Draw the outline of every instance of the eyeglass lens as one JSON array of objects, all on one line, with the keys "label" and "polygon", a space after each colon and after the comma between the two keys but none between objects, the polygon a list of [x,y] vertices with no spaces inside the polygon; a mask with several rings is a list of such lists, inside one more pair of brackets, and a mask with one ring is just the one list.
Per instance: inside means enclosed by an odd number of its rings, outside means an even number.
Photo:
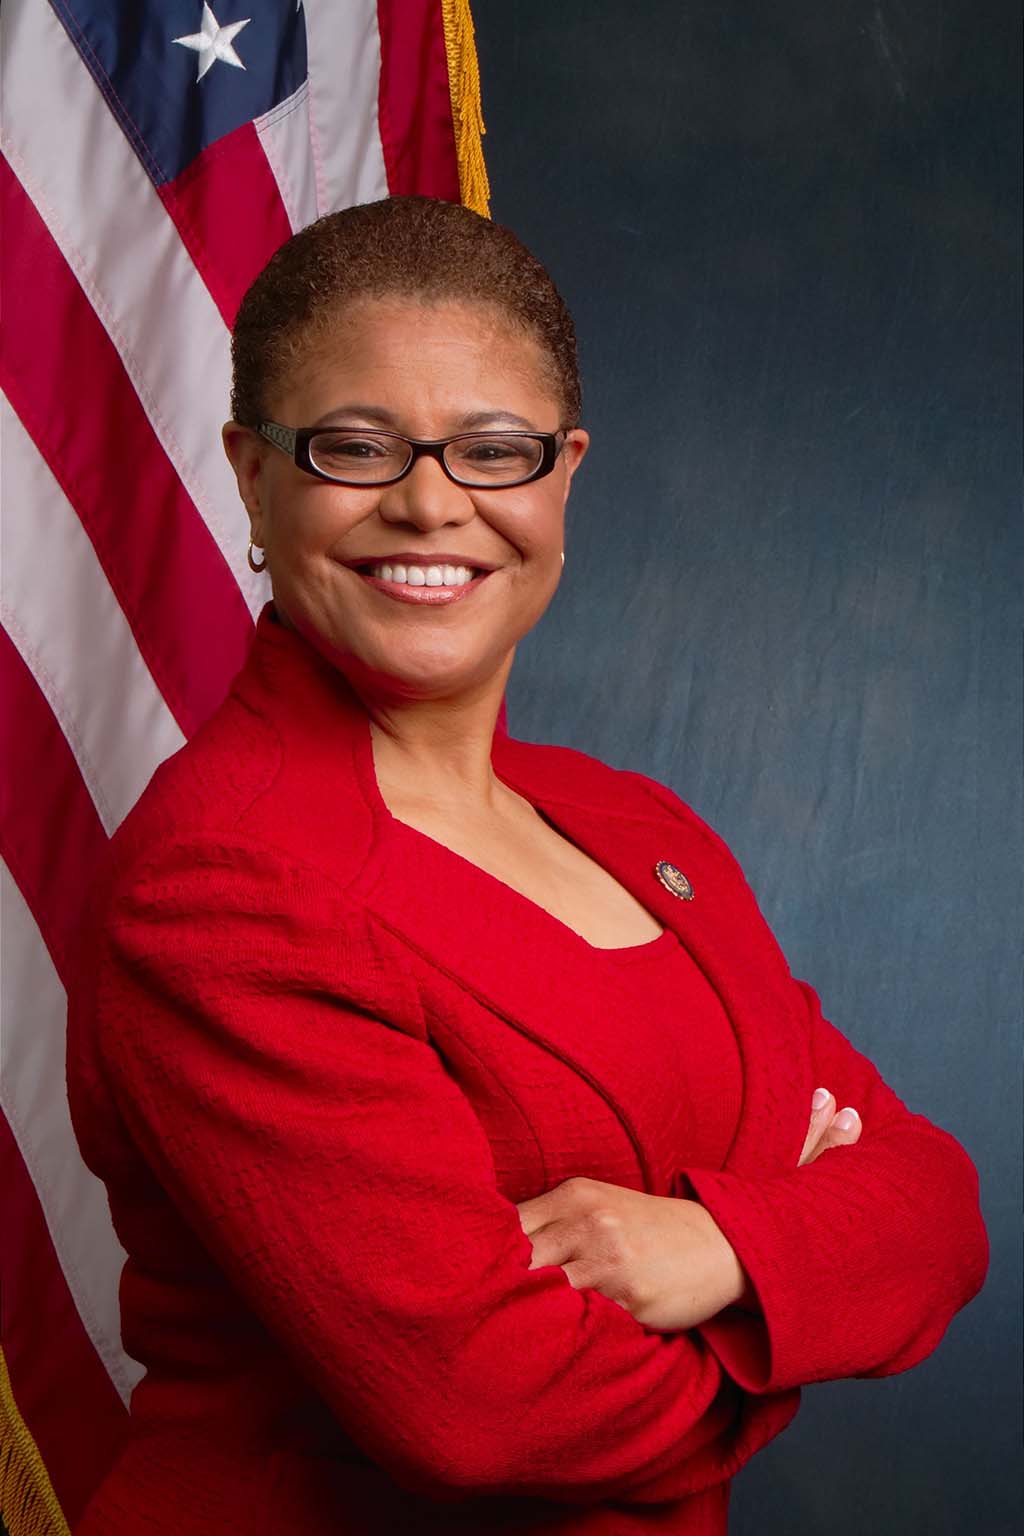
[{"label": "eyeglass lens", "polygon": [[[311,463],[323,473],[347,482],[371,484],[386,481],[401,475],[409,462],[412,450],[405,439],[391,434],[365,430],[347,431],[332,429],[314,435],[308,444]],[[456,437],[444,448],[444,460],[452,475],[463,483],[480,486],[491,484],[507,485],[528,479],[537,469],[543,457],[543,440],[528,435],[493,433],[478,433]]]}]

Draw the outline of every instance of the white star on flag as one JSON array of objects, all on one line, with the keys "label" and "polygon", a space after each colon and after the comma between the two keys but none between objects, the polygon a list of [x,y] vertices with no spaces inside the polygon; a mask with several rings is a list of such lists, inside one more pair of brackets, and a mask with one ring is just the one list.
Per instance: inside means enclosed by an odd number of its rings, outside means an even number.
[{"label": "white star on flag", "polygon": [[218,22],[209,5],[204,1],[200,33],[174,38],[174,42],[196,51],[198,55],[197,83],[212,66],[218,60],[242,69],[246,68],[232,45],[235,37],[250,22],[249,18],[222,26]]}]

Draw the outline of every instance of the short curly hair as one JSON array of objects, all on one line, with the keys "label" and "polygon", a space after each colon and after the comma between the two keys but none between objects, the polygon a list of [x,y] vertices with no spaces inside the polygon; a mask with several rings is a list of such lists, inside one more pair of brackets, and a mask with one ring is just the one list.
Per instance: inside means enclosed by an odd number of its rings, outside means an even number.
[{"label": "short curly hair", "polygon": [[498,308],[513,326],[531,336],[540,345],[565,428],[578,425],[581,401],[575,330],[569,311],[545,268],[509,230],[459,204],[418,196],[397,196],[327,214],[297,233],[277,251],[244,295],[232,330],[232,419],[252,427],[267,416],[266,396],[289,372],[314,332],[328,327],[348,305],[363,299],[397,296],[435,301],[473,301]]}]

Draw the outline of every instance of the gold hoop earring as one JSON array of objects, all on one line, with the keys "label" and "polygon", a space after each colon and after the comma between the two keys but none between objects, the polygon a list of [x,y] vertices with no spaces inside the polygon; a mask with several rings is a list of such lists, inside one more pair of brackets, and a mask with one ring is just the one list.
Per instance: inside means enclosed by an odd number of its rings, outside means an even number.
[{"label": "gold hoop earring", "polygon": [[565,554],[563,550],[560,555],[561,564],[564,568],[565,558]]},{"label": "gold hoop earring", "polygon": [[250,568],[254,573],[258,573],[264,570],[266,563],[265,555],[260,563],[256,562],[253,555],[254,547],[254,542],[250,539],[247,552],[247,561]]}]

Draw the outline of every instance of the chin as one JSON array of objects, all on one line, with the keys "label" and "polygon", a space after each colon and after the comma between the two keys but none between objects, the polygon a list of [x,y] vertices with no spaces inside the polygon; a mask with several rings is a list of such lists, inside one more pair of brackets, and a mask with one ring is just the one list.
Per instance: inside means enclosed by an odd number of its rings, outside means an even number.
[{"label": "chin", "polygon": [[486,688],[491,682],[502,689],[513,657],[507,651],[502,657],[426,656],[418,658],[406,654],[363,658],[350,653],[336,661],[358,692],[407,701],[449,698]]},{"label": "chin", "polygon": [[[502,689],[515,651],[515,640],[507,635],[503,643],[484,647],[467,644],[467,635],[451,636],[448,644],[436,634],[432,637],[395,633],[356,633],[350,625],[336,630],[329,622],[317,623],[317,615],[303,605],[298,613],[281,613],[283,620],[295,629],[346,677],[360,696],[407,701],[446,698],[480,690],[492,682]],[[275,598],[280,613],[284,606]]]}]

